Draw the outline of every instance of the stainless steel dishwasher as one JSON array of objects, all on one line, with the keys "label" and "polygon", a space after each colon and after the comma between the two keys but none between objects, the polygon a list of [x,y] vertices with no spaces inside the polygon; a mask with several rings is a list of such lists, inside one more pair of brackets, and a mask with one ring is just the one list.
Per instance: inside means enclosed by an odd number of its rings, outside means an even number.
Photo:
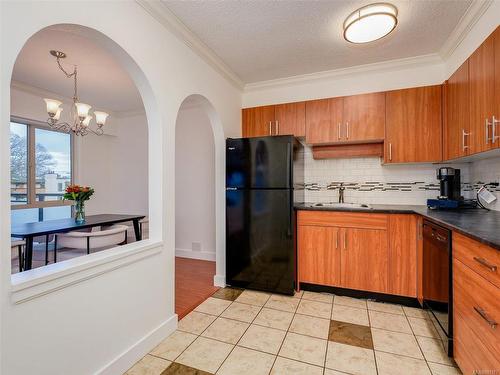
[{"label": "stainless steel dishwasher", "polygon": [[449,356],[453,356],[452,288],[451,251],[451,232],[447,229],[424,219],[423,228],[423,303],[426,310],[441,339],[443,345]]}]

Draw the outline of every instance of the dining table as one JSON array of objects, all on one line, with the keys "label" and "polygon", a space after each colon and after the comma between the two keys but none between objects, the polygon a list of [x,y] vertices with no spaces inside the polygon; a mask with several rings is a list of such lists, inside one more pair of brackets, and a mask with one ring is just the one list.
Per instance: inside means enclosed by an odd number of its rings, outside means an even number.
[{"label": "dining table", "polygon": [[28,270],[32,269],[33,251],[33,240],[35,237],[81,230],[100,226],[104,226],[127,222],[132,222],[136,241],[140,241],[142,238],[139,222],[146,217],[143,215],[108,214],[98,214],[94,215],[88,215],[83,223],[77,223],[74,218],[68,218],[28,223],[22,223],[11,225],[11,237],[24,239],[26,243],[25,248],[24,265],[23,269]]}]

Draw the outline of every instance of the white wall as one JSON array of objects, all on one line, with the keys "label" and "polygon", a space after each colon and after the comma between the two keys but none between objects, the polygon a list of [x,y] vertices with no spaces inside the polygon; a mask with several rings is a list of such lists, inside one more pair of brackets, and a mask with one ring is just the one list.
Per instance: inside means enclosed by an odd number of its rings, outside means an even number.
[{"label": "white wall", "polygon": [[[91,134],[84,137],[75,137],[74,148],[74,183],[95,187],[95,194],[86,204],[86,214],[107,213],[113,213],[148,214],[148,162],[147,158],[148,152],[148,127],[145,113],[111,113],[105,126],[105,135],[97,136]],[[44,95],[36,92],[37,88],[31,88],[14,84],[11,90],[11,115],[27,119],[44,122],[47,118],[43,99]],[[61,121],[70,121],[69,109],[72,102],[65,100],[63,105],[64,109]],[[91,103],[96,107],[100,103]]]},{"label": "white wall", "polygon": [[[175,123],[179,106],[186,97],[194,93],[202,95],[211,102],[220,120],[216,144],[222,156],[224,136],[238,136],[240,132],[241,93],[135,2],[98,1],[44,2],[31,1],[21,2],[0,2],[0,43],[2,47],[0,66],[0,123],[5,125],[0,128],[0,245],[3,250],[0,254],[0,362],[1,374],[13,375],[34,373],[38,375],[121,374],[175,328],[174,302],[175,204]],[[138,87],[145,105],[149,128],[148,139],[148,169],[150,240],[99,253],[11,276],[8,247],[10,243],[9,170],[9,137],[8,124],[10,116],[10,79],[16,57],[27,39],[43,27],[61,23],[71,23],[88,26],[103,33],[111,40],[91,30],[86,30],[85,34],[108,49],[124,66]],[[218,165],[218,213],[223,212],[223,156],[216,157]],[[218,272],[224,268],[223,258],[217,265]],[[224,226],[217,228],[219,237],[224,235]]]},{"label": "white wall", "polygon": [[[205,110],[199,107],[191,107],[183,105],[178,115],[176,127],[176,191],[175,195],[176,201],[176,255],[185,257],[215,261],[215,164],[214,136],[209,118]],[[199,243],[199,250],[196,249]]]}]

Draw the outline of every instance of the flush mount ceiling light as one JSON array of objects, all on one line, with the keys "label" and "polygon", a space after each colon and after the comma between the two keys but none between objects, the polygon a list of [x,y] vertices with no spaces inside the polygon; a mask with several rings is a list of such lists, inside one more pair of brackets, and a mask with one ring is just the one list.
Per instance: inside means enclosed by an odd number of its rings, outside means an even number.
[{"label": "flush mount ceiling light", "polygon": [[377,40],[387,35],[394,30],[397,24],[397,8],[391,4],[385,3],[377,3],[365,6],[355,11],[348,16],[344,22],[343,26],[344,30],[344,38],[349,42],[358,44],[365,43]]}]

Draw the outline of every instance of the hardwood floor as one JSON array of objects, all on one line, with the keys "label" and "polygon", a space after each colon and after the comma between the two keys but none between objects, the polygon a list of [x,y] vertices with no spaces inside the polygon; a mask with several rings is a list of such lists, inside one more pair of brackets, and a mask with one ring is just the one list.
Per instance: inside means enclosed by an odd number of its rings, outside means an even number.
[{"label": "hardwood floor", "polygon": [[216,270],[215,266],[215,262],[177,257],[175,259],[175,270],[176,274],[175,281],[175,311],[178,315],[179,320],[181,319],[202,302],[218,290],[219,288],[213,286],[213,279]]}]

